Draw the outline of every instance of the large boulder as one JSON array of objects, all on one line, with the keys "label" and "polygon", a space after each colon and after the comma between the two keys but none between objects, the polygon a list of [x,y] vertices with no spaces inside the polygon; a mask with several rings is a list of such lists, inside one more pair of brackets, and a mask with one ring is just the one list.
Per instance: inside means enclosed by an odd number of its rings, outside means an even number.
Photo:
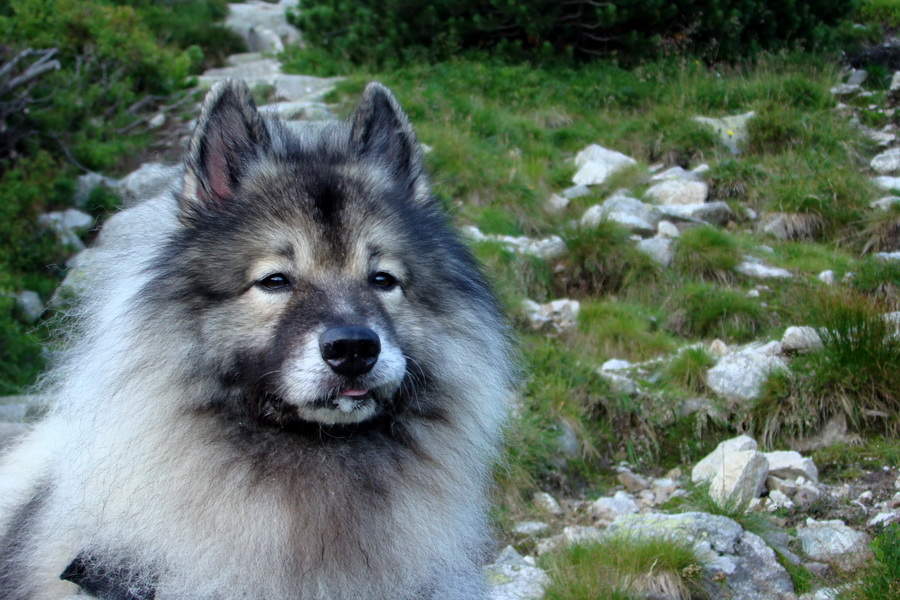
[{"label": "large boulder", "polygon": [[721,358],[719,362],[707,372],[707,385],[715,393],[729,400],[739,403],[745,403],[758,397],[763,383],[772,373],[782,370],[787,370],[788,366],[784,359],[778,355],[781,346],[776,342],[777,348],[768,344],[764,345],[752,344],[730,353]]},{"label": "large boulder", "polygon": [[805,527],[799,527],[797,531],[797,537],[800,542],[803,553],[809,558],[816,561],[829,563],[842,570],[850,570],[858,568],[866,564],[871,558],[870,539],[867,534],[850,528],[841,520],[828,520],[818,521],[812,518],[807,518]]},{"label": "large boulder", "polygon": [[544,595],[544,590],[550,581],[548,575],[536,565],[533,557],[523,557],[511,546],[507,546],[500,554],[494,562],[485,568],[490,600],[540,600]]},{"label": "large boulder", "polygon": [[575,164],[579,169],[573,177],[573,184],[598,185],[604,183],[608,177],[614,173],[637,164],[634,159],[616,151],[610,150],[596,144],[592,144],[578,153],[575,158]]}]

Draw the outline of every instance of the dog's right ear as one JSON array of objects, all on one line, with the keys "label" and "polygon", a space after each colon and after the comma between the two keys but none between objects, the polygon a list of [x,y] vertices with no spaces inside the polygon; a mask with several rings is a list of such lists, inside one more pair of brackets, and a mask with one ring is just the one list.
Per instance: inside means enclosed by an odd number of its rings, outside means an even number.
[{"label": "dog's right ear", "polygon": [[215,84],[205,99],[199,119],[192,136],[185,164],[185,172],[181,198],[182,210],[190,215],[199,209],[215,208],[233,197],[248,166],[260,157],[269,143],[269,134],[257,110],[250,91],[243,81],[230,79]]}]

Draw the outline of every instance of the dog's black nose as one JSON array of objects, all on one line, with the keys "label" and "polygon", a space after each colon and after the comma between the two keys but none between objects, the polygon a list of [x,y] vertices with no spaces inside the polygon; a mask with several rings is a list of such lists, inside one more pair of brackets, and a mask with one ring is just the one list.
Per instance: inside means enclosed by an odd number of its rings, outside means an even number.
[{"label": "dog's black nose", "polygon": [[370,371],[377,362],[381,347],[378,335],[369,328],[357,326],[342,326],[329,329],[322,333],[319,339],[320,352],[323,358],[329,365],[334,372],[347,377],[357,377]]}]

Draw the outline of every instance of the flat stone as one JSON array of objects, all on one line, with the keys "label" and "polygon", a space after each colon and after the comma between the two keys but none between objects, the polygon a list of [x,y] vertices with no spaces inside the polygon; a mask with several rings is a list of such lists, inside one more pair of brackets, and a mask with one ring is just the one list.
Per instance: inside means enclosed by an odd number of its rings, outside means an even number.
[{"label": "flat stone", "polygon": [[861,86],[857,84],[853,84],[841,83],[831,88],[830,91],[833,95],[838,96],[848,96],[858,94],[862,90]]},{"label": "flat stone", "polygon": [[544,202],[544,209],[551,214],[559,214],[563,213],[571,201],[563,195],[553,194]]},{"label": "flat stone", "polygon": [[657,263],[664,267],[669,266],[673,260],[675,252],[671,240],[662,238],[652,238],[642,240],[636,244],[636,248],[643,253],[647,255]]},{"label": "flat stone", "polygon": [[228,4],[229,13],[225,20],[225,26],[244,38],[250,45],[250,30],[255,29],[268,29],[275,33],[284,45],[293,45],[301,41],[301,33],[293,26],[288,23],[286,17],[286,4],[273,4],[265,2],[253,1],[254,2],[236,3]]},{"label": "flat stone", "polygon": [[720,465],[710,482],[709,493],[712,499],[721,507],[746,507],[751,500],[759,497],[764,489],[768,470],[768,462],[763,454],[754,450],[735,452],[726,455],[724,463]]},{"label": "flat stone", "polygon": [[823,343],[815,327],[803,326],[791,326],[786,329],[781,341],[782,351],[787,353],[794,352],[804,353],[823,348]]},{"label": "flat stone", "polygon": [[787,370],[788,366],[783,358],[771,355],[762,351],[762,347],[751,345],[721,358],[717,364],[707,372],[707,384],[713,392],[727,399],[740,403],[752,400],[758,397],[763,383],[771,373],[781,370]]},{"label": "flat stone", "polygon": [[709,186],[705,182],[686,179],[666,179],[652,186],[645,192],[645,196],[664,206],[681,205],[692,205],[705,203],[708,195]]},{"label": "flat stone", "polygon": [[573,182],[577,185],[598,185],[604,183],[608,177],[614,173],[637,164],[634,159],[616,151],[610,150],[596,144],[592,144],[578,153],[575,158],[575,164],[579,169],[573,178]]},{"label": "flat stone", "polygon": [[725,462],[727,456],[736,452],[754,451],[758,450],[758,443],[752,438],[746,435],[742,435],[719,443],[715,450],[699,461],[692,470],[691,475],[692,482],[699,483],[711,480],[720,469]]},{"label": "flat stone", "polygon": [[279,53],[285,50],[284,44],[279,35],[273,30],[261,25],[255,25],[250,27],[247,33],[247,46],[249,50],[253,52],[270,53]]},{"label": "flat stone", "polygon": [[769,472],[771,475],[785,479],[797,480],[799,477],[803,477],[807,480],[816,483],[818,482],[818,471],[816,466],[812,459],[807,457],[803,457],[799,452],[793,451],[774,451],[765,453],[765,455],[769,463]]},{"label": "flat stone", "polygon": [[900,261],[900,251],[896,252],[883,252],[875,253],[874,256],[876,259],[888,262],[891,261]]},{"label": "flat stone", "polygon": [[591,193],[590,189],[587,185],[581,184],[566,188],[561,194],[563,197],[570,200],[588,195]]},{"label": "flat stone", "polygon": [[862,532],[854,530],[840,520],[829,520],[817,521],[812,518],[807,518],[805,527],[797,527],[797,537],[804,553],[811,560],[829,563],[843,570],[850,570],[861,567],[871,559],[871,551],[869,547],[870,539],[868,535]]},{"label": "flat stone", "polygon": [[523,521],[515,524],[512,529],[513,533],[520,535],[532,536],[537,535],[546,531],[549,529],[549,525],[546,523],[538,521]]},{"label": "flat stone", "polygon": [[650,485],[647,479],[627,469],[621,469],[617,476],[617,481],[625,487],[627,491],[634,493],[648,488]]},{"label": "flat stone", "polygon": [[879,187],[883,189],[890,190],[900,190],[900,177],[884,176],[881,176],[873,178],[873,182]]},{"label": "flat stone", "polygon": [[488,600],[539,600],[544,597],[544,589],[550,582],[549,576],[541,569],[537,567],[532,557],[523,557],[511,546],[507,546],[492,564],[485,566],[485,574],[488,587]]},{"label": "flat stone", "polygon": [[122,197],[124,207],[130,208],[144,201],[170,192],[181,184],[182,174],[182,167],[178,165],[170,165],[162,163],[142,163],[140,167],[119,181],[114,190]]},{"label": "flat stone", "polygon": [[900,197],[896,196],[887,196],[874,201],[870,203],[870,207],[876,209],[888,211],[894,207],[900,205]]},{"label": "flat stone", "polygon": [[610,359],[605,361],[601,367],[600,366],[601,371],[614,371],[627,370],[635,366],[630,362],[626,360],[616,359]]},{"label": "flat stone", "polygon": [[866,70],[862,69],[853,69],[851,68],[848,75],[847,79],[845,83],[852,85],[862,85],[866,81],[868,74]]},{"label": "flat stone", "polygon": [[612,497],[606,497],[600,498],[593,503],[590,508],[590,513],[596,520],[611,523],[620,516],[628,514],[633,514],[638,512],[639,508],[631,495],[623,491],[619,491]]},{"label": "flat stone", "polygon": [[658,208],[661,214],[673,218],[701,223],[699,222],[720,226],[727,224],[729,220],[733,219],[734,214],[730,207],[724,201],[716,201],[698,204],[658,206]]},{"label": "flat stone", "polygon": [[893,75],[890,84],[889,91],[893,92],[894,91],[900,90],[900,71],[896,71]]},{"label": "flat stone", "polygon": [[338,82],[342,81],[344,77],[333,77],[325,78],[303,75],[278,75],[274,80],[274,100],[294,102],[301,101],[322,103],[325,96],[333,90]]},{"label": "flat stone", "polygon": [[278,102],[261,106],[259,108],[260,113],[274,116],[285,121],[322,121],[335,119],[335,116],[324,103],[305,100],[293,101]]},{"label": "flat stone", "polygon": [[740,274],[757,279],[785,279],[792,278],[793,274],[789,271],[785,269],[769,265],[758,258],[748,256],[734,269]]},{"label": "flat stone", "polygon": [[281,65],[278,60],[271,58],[264,58],[259,60],[242,62],[231,66],[206,70],[198,79],[198,85],[202,88],[210,88],[218,81],[229,78],[242,79],[251,87],[262,85],[274,85],[276,80],[281,74]]},{"label": "flat stone", "polygon": [[892,148],[873,157],[870,162],[870,167],[875,171],[882,174],[893,173],[900,170],[900,148]]},{"label": "flat stone", "polygon": [[562,509],[556,499],[551,494],[544,492],[536,492],[532,499],[533,504],[539,511],[553,515],[558,515],[562,513]]},{"label": "flat stone", "polygon": [[657,234],[660,238],[667,239],[676,239],[680,237],[680,231],[671,221],[661,220],[657,225]]},{"label": "flat stone", "polygon": [[724,145],[734,154],[740,154],[748,137],[747,124],[751,119],[755,117],[755,113],[751,111],[747,113],[719,118],[714,118],[698,116],[693,118],[694,120],[711,128],[716,134]]}]

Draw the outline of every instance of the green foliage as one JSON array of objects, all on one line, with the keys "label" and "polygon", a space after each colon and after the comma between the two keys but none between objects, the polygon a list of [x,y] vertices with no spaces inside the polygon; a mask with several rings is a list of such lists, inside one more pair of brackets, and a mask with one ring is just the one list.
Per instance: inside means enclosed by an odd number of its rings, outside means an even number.
[{"label": "green foliage", "polygon": [[776,2],[771,0],[626,0],[614,3],[560,3],[547,0],[493,0],[487,5],[471,1],[424,3],[412,0],[387,5],[368,1],[349,4],[336,0],[319,0],[305,3],[291,15],[292,22],[305,32],[313,46],[327,49],[333,55],[355,63],[396,64],[412,60],[443,59],[468,49],[486,49],[509,56],[592,58],[599,55],[635,58],[688,51],[714,59],[734,59],[754,54],[760,50],[796,46],[820,46],[834,41],[834,28],[854,7],[854,0]]},{"label": "green foliage", "polygon": [[741,251],[736,241],[726,232],[710,226],[701,226],[685,230],[677,241],[673,265],[676,270],[685,275],[713,281],[726,282],[734,279],[734,268],[741,262]]},{"label": "green foliage", "polygon": [[715,360],[701,347],[687,347],[680,351],[666,366],[664,372],[664,379],[669,383],[674,384],[692,393],[703,393],[706,388],[706,372],[715,365]]},{"label": "green foliage", "polygon": [[859,265],[851,280],[852,287],[859,292],[884,298],[896,298],[900,292],[900,263],[893,261],[885,261],[874,258],[868,258]]},{"label": "green foliage", "polygon": [[615,222],[604,220],[595,227],[573,227],[564,232],[563,237],[568,249],[563,259],[564,271],[556,276],[560,295],[600,296],[636,287],[640,282],[651,280],[657,275],[658,269],[651,259],[636,249],[627,231]]},{"label": "green foliage", "polygon": [[849,597],[855,600],[900,600],[900,524],[894,523],[883,530],[870,544],[874,557],[874,564],[867,569],[861,582],[850,592]]},{"label": "green foliage", "polygon": [[774,526],[766,513],[756,511],[749,509],[749,501],[741,502],[739,498],[730,497],[722,501],[714,497],[710,492],[710,482],[695,484],[689,484],[689,498],[683,506],[689,510],[723,516],[736,521],[746,530],[757,534],[764,538],[773,530]]},{"label": "green foliage", "polygon": [[860,16],[866,21],[896,27],[900,26],[900,4],[894,0],[862,0],[859,12]]},{"label": "green foliage", "polygon": [[613,534],[598,542],[573,546],[557,552],[542,560],[542,566],[549,571],[551,583],[546,590],[546,600],[625,600],[661,596],[677,598],[706,598],[701,586],[703,567],[692,542],[681,537],[660,535],[648,536]]},{"label": "green foliage", "polygon": [[757,163],[747,159],[726,159],[716,164],[710,171],[709,175],[710,193],[714,198],[722,199],[743,198],[749,193],[753,193],[766,178],[766,173]]},{"label": "green foliage", "polygon": [[613,358],[622,358],[630,360],[645,360],[656,357],[673,349],[675,344],[671,336],[659,327],[659,316],[639,305],[621,301],[582,302],[579,315],[578,338],[572,341],[573,345],[582,346],[585,354],[600,362]]},{"label": "green foliage", "polygon": [[749,298],[741,291],[712,285],[695,283],[687,285],[681,290],[676,299],[677,308],[670,320],[670,326],[678,333],[706,338],[716,337],[731,341],[747,341],[754,338],[767,324],[768,319],[757,298]]}]

